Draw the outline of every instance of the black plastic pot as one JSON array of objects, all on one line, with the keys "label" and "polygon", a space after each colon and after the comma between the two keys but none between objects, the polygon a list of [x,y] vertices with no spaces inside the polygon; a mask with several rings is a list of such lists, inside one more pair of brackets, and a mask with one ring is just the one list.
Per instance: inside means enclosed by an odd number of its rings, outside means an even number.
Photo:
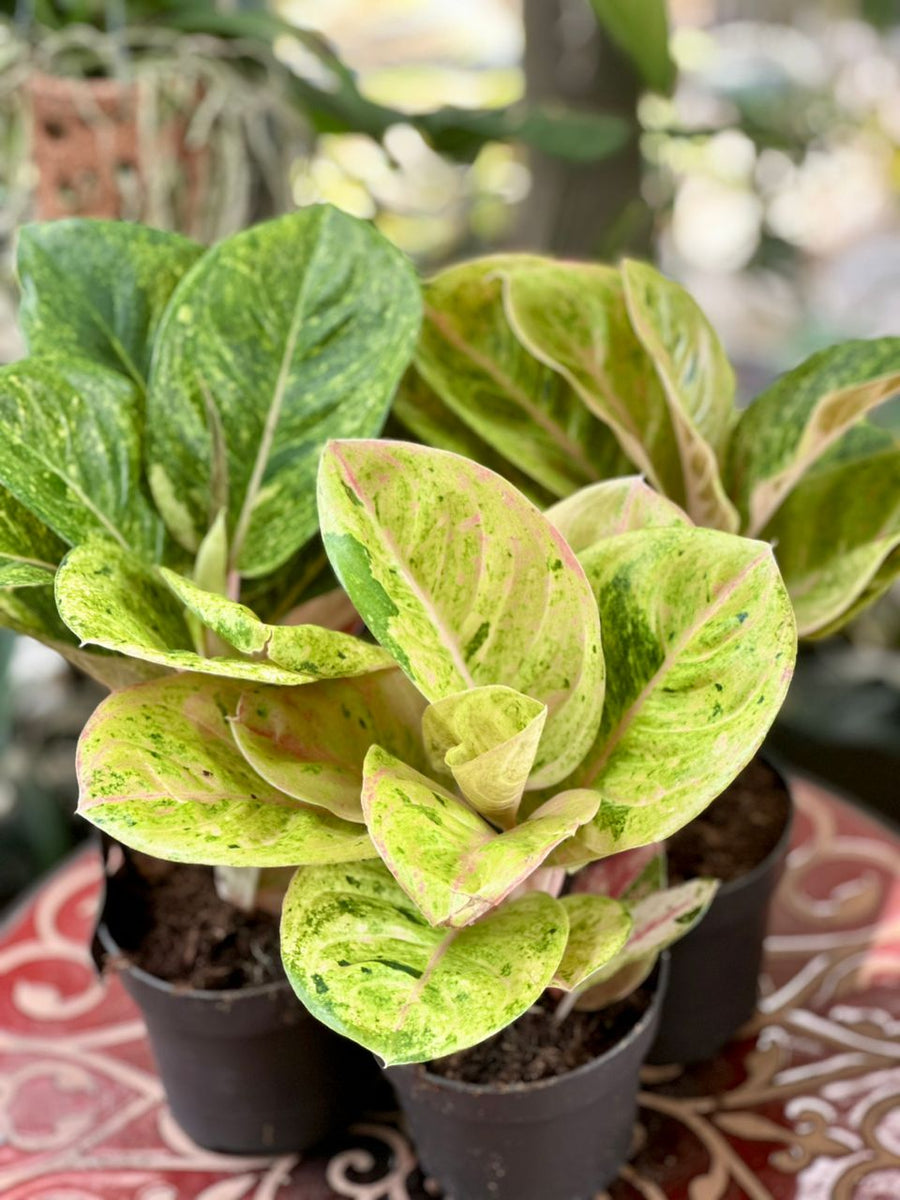
[{"label": "black plastic pot", "polygon": [[249,1155],[301,1152],[341,1129],[364,1109],[383,1102],[387,1087],[372,1055],[318,1023],[298,1001],[286,979],[260,986],[229,990],[194,990],[157,978],[129,962],[110,930],[121,927],[114,886],[108,888],[94,939],[93,954],[99,968],[115,966],[126,990],[141,1010],[172,1115],[185,1132],[200,1146],[220,1152]]},{"label": "black plastic pot", "polygon": [[651,1006],[626,1037],[604,1055],[567,1074],[535,1083],[497,1086],[468,1084],[431,1074],[424,1065],[393,1067],[386,1072],[401,1101],[424,1172],[433,1177],[451,1200],[590,1200],[614,1178],[631,1147],[640,1068],[653,1039],[666,983],[667,963],[662,960],[655,974],[655,992]]},{"label": "black plastic pot", "polygon": [[700,1062],[712,1058],[756,1012],[760,969],[771,898],[783,870],[789,846],[794,807],[789,788],[777,771],[788,801],[785,823],[777,844],[750,873],[721,885],[708,912],[698,926],[670,948],[670,975],[657,1035],[648,1059],[651,1064]]}]

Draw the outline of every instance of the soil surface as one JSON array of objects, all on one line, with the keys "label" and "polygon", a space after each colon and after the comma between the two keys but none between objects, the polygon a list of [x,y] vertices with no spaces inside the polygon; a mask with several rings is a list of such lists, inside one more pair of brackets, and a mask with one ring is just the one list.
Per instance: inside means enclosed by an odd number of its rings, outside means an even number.
[{"label": "soil surface", "polygon": [[476,1046],[429,1063],[427,1071],[445,1078],[473,1084],[513,1084],[533,1082],[562,1075],[589,1062],[614,1046],[630,1031],[648,1009],[654,991],[649,985],[638,989],[625,999],[598,1012],[572,1012],[559,1025],[554,1021],[552,1001],[544,1000],[504,1030]]},{"label": "soil surface", "polygon": [[705,811],[672,837],[667,844],[669,883],[675,885],[700,876],[714,877],[724,882],[736,879],[748,873],[773,850],[783,831],[789,810],[788,791],[776,773],[761,760],[753,760],[722,795],[715,800]]},{"label": "soil surface", "polygon": [[284,978],[280,960],[277,918],[265,912],[245,913],[217,897],[211,868],[168,863],[141,855],[129,855],[129,866],[107,882],[112,903],[105,913],[111,933],[130,961],[157,978],[199,989],[230,989],[267,983]]}]

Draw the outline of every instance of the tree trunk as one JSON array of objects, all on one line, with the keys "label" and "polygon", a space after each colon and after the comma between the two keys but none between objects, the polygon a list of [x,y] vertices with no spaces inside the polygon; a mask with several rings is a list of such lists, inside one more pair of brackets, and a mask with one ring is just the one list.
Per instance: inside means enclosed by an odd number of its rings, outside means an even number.
[{"label": "tree trunk", "polygon": [[603,37],[587,0],[524,0],[526,95],[531,102],[562,103],[577,109],[615,113],[630,122],[635,134],[621,152],[592,165],[576,165],[535,152],[531,156],[532,188],[521,212],[516,234],[519,247],[571,257],[612,258],[626,250],[646,254],[650,246],[651,214],[641,195],[642,165],[636,117],[640,83],[629,62]]}]

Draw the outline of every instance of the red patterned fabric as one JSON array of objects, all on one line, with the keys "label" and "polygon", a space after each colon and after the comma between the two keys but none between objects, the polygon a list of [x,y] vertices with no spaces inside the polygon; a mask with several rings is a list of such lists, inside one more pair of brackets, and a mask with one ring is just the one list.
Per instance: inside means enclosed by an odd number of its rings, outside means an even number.
[{"label": "red patterned fabric", "polygon": [[[761,1011],[722,1058],[699,1069],[647,1068],[633,1158],[605,1200],[900,1200],[900,837],[817,787],[800,781],[795,790],[799,810],[789,866],[777,895],[768,944]],[[85,947],[98,894],[99,865],[87,851],[69,862],[17,913],[0,936],[0,1196],[5,1200],[420,1200],[437,1194],[421,1179],[411,1147],[390,1119],[357,1126],[344,1142],[319,1158],[240,1159],[198,1150],[168,1115],[138,1014],[116,981],[101,985],[95,978]]]}]

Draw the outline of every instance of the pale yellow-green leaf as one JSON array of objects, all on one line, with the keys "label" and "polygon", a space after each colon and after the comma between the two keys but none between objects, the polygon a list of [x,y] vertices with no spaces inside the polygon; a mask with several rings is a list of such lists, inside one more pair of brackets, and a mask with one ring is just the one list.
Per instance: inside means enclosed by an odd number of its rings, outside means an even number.
[{"label": "pale yellow-green leaf", "polygon": [[346,867],[308,867],[297,871],[285,899],[281,927],[281,950],[286,973],[297,995],[312,1014],[329,1027],[369,1048],[387,1065],[426,1061],[472,1046],[510,1024],[537,1000],[552,978],[565,947],[569,924],[562,904],[544,893],[533,893],[504,904],[474,925],[461,930],[431,928],[382,864],[369,862]]},{"label": "pale yellow-green leaf", "polygon": [[602,707],[604,670],[596,603],[582,570],[567,544],[546,518],[499,476],[454,454],[402,443],[350,441],[330,443],[323,455],[319,481],[319,508],[325,545],[335,571],[371,632],[431,702],[478,685],[503,684],[547,705],[548,715],[530,783],[550,787],[576,766],[594,739]]},{"label": "pale yellow-green leaf", "polygon": [[371,748],[364,766],[363,811],[373,843],[396,880],[431,924],[463,927],[484,916],[530,875],[555,847],[594,815],[600,798],[586,794],[562,794],[542,804],[528,820],[504,833],[498,833],[480,816],[449,791],[375,745]]},{"label": "pale yellow-green leaf", "polygon": [[425,702],[398,668],[349,679],[329,680],[299,688],[244,687],[231,727],[238,747],[255,771],[272,786],[303,802],[328,810],[348,820],[362,822],[361,797],[364,758],[375,741],[405,761],[425,765],[419,729]]},{"label": "pale yellow-green leaf", "polygon": [[242,686],[234,681],[180,674],[113,694],[98,707],[81,734],[78,751],[79,813],[128,847],[174,861],[230,866],[286,866],[304,863],[343,862],[371,857],[375,853],[364,830],[317,808],[307,807],[269,785],[254,772],[236,747],[227,720],[237,709]]},{"label": "pale yellow-green leaf", "polygon": [[427,751],[434,768],[449,768],[461,791],[472,806],[490,821],[505,828],[512,826],[537,752],[546,717],[546,706],[508,687],[490,685],[451,695],[437,701],[425,710],[422,727]]},{"label": "pale yellow-green leaf", "polygon": [[569,935],[564,954],[552,980],[552,985],[568,992],[589,986],[593,977],[623,949],[631,933],[633,922],[627,907],[615,899],[599,895],[582,894],[563,896],[560,901],[565,908],[569,919]]},{"label": "pale yellow-green leaf", "polygon": [[599,541],[623,533],[670,525],[690,525],[691,521],[679,507],[646,484],[640,476],[627,476],[598,483],[582,489],[546,510],[545,515],[562,534],[575,553],[579,555]]}]

